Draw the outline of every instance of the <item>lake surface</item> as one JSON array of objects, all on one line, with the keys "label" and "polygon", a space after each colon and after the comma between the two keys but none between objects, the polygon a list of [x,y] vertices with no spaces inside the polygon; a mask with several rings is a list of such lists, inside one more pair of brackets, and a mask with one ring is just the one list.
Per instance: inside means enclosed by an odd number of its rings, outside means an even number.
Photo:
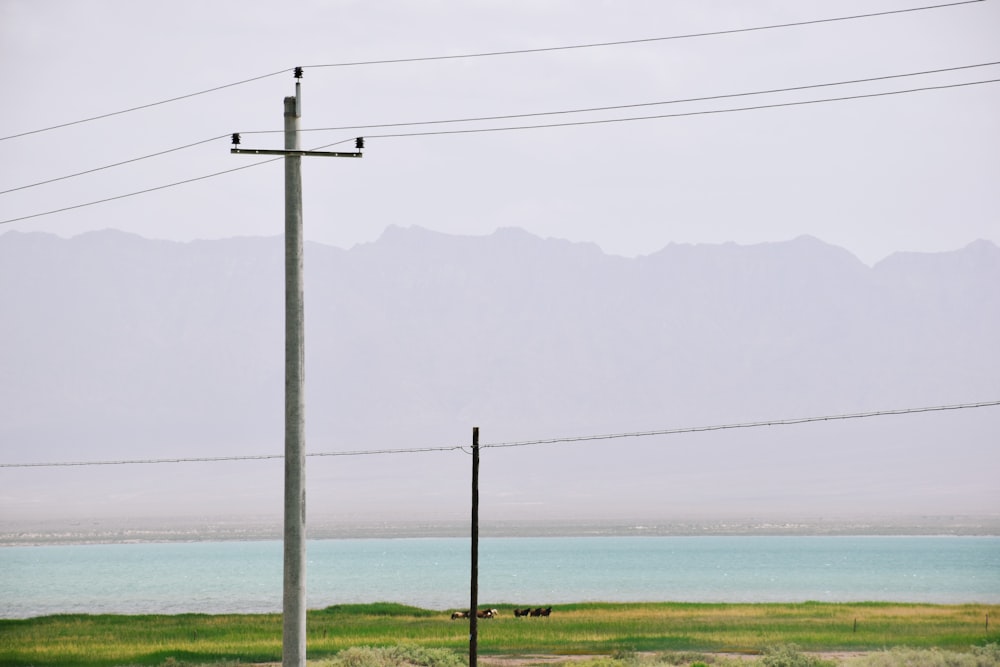
[{"label": "lake surface", "polygon": [[[538,606],[587,601],[680,601],[709,602],[889,601],[943,603],[1000,603],[1000,537],[699,536],[695,537],[508,537],[480,539],[479,599],[483,605],[503,603]],[[281,541],[231,541],[0,547],[0,617],[20,618],[59,613],[249,613],[281,611],[282,551]],[[437,610],[468,607],[470,544],[468,538],[314,539],[308,542],[307,598],[310,609],[345,603],[391,601]]]}]

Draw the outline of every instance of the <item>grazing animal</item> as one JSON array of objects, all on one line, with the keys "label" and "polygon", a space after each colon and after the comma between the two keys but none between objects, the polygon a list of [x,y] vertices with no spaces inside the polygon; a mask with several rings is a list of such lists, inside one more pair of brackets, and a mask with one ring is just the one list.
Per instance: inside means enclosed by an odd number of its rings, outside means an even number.
[{"label": "grazing animal", "polygon": [[547,617],[551,614],[552,608],[551,606],[541,610],[541,616],[546,617]]},{"label": "grazing animal", "polygon": [[542,615],[542,608],[537,608],[530,611],[529,614],[532,617],[538,617]]},{"label": "grazing animal", "polygon": [[477,610],[476,615],[477,613],[477,618],[493,618],[497,611],[493,609],[487,609],[485,610]]},{"label": "grazing animal", "polygon": [[514,613],[515,617],[523,617],[528,616],[532,609],[528,608],[523,609],[515,608]]},{"label": "grazing animal", "polygon": [[469,618],[469,611],[456,611],[451,614],[451,619],[454,620],[466,618]]}]

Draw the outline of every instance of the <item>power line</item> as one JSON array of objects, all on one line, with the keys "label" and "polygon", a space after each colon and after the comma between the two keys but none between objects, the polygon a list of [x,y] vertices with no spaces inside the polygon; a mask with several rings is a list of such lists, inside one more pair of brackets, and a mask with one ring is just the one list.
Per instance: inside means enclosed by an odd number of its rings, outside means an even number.
[{"label": "power line", "polygon": [[782,426],[829,421],[838,421],[897,415],[907,415],[921,413],[950,411],[1000,406],[1000,401],[984,402],[878,411],[822,416],[705,426],[612,434],[569,437],[514,442],[487,444],[481,447],[503,448],[604,440],[654,436],[663,436],[727,430],[746,429],[770,426]]},{"label": "power line", "polygon": [[883,16],[946,8],[967,4],[974,4],[983,0],[965,0],[958,2],[871,13],[752,27],[657,37],[583,44],[462,54],[347,62],[311,65],[306,67],[317,68],[363,66],[491,57],[529,54],[569,50],[618,46],[725,35],[803,26],[851,20],[873,18]]},{"label": "power line", "polygon": [[[301,132],[311,132],[376,129],[381,128],[406,127],[473,122],[478,122],[608,111],[655,106],[719,100],[723,99],[799,91],[819,88],[848,85],[951,72],[1000,65],[1000,61],[990,62],[848,80],[753,91],[640,103],[514,114],[419,121],[302,129]],[[0,191],[0,195],[44,185],[125,165],[194,147],[230,136],[220,135],[214,137],[62,176],[19,186]],[[240,134],[259,134],[280,133],[284,130],[242,131]]]},{"label": "power line", "polygon": [[824,99],[798,101],[724,109],[720,109],[608,119],[604,119],[545,124],[451,130],[388,134],[366,135],[366,138],[394,138],[495,132],[593,125],[636,121],[711,115],[759,110],[863,99],[978,85],[1000,82],[1000,78],[987,80],[924,87],[902,90],[863,94]]},{"label": "power line", "polygon": [[145,155],[94,168],[38,182],[15,187],[0,191],[0,195],[48,184],[108,169],[133,163],[190,148],[231,136],[227,134],[210,138]]},{"label": "power line", "polygon": [[[751,27],[656,37],[583,44],[488,52],[361,61],[330,63],[304,66],[308,68],[327,68],[381,65],[506,56],[629,45],[743,33],[871,18],[953,7],[978,3],[985,0],[962,0],[955,2],[871,13]],[[295,68],[287,68],[277,71],[166,99],[85,118],[1,137],[0,141],[22,137],[111,117],[187,99],[290,72]]]},{"label": "power line", "polygon": [[[1000,82],[1000,78],[986,80],[922,87],[902,90],[852,95],[848,96],[743,107],[620,118],[528,125],[403,133],[366,135],[367,138],[394,138],[485,133],[582,126],[722,114],[854,100],[981,85]],[[131,197],[198,181],[284,159],[280,157],[239,167],[133,192],[75,205],[0,221],[0,225],[26,220]],[[319,150],[347,142],[354,139],[346,139],[309,149]]]},{"label": "power line", "polygon": [[[248,461],[275,460],[284,458],[284,454],[262,454],[260,455],[241,455],[210,457],[188,457],[145,459],[134,459],[93,461],[30,463],[0,463],[0,468],[74,467],[182,463],[202,463]],[[440,452],[463,450],[463,446],[444,446],[406,449],[402,448],[398,449],[364,450],[329,452],[314,452],[304,454],[310,457],[333,457]]]},{"label": "power line", "polygon": [[[282,156],[256,162],[239,167],[224,170],[196,177],[149,188],[93,201],[11,219],[0,221],[0,225],[49,215],[140,195],[207,179],[278,161],[284,159]],[[353,139],[342,140],[313,149],[317,150],[348,142]],[[197,143],[204,143],[221,138],[217,137]]]},{"label": "power line", "polygon": [[[943,73],[1000,65],[1000,61],[990,62],[848,80],[753,91],[660,101],[563,110],[558,110],[515,114],[434,120],[302,129],[301,132],[360,130],[489,121],[607,111],[656,106],[708,101],[751,96],[799,91],[820,88],[856,84]],[[225,138],[230,135],[220,135],[207,139],[66,175],[0,191],[0,195],[48,184],[164,155]],[[284,130],[243,131],[239,134],[259,134],[280,133]]]},{"label": "power line", "polygon": [[[283,156],[256,162],[239,167],[224,170],[196,177],[102,199],[12,219],[0,221],[0,225],[67,211],[131,197],[203,180],[282,160]],[[312,149],[317,150],[349,142],[354,139],[346,139]],[[221,138],[217,137],[197,143],[204,143]]]},{"label": "power line", "polygon": [[170,183],[141,190],[74,205],[6,220],[0,221],[0,224],[4,224],[41,217],[58,213],[82,208],[127,198],[199,181],[281,160],[282,156],[272,159],[260,161],[242,166]]},{"label": "power line", "polygon": [[[359,130],[396,127],[488,121],[594,112],[717,100],[731,98],[799,91],[827,87],[865,83],[984,67],[1000,65],[1000,61],[991,62],[922,71],[849,80],[762,90],[660,101],[563,110],[492,116],[472,117],[438,120],[317,128],[307,128],[299,131],[306,132]],[[240,134],[257,134],[278,133],[282,130],[245,131]]]},{"label": "power line", "polygon": [[[677,435],[726,430],[748,429],[769,426],[784,426],[829,421],[842,421],[887,416],[909,415],[923,413],[952,411],[1000,406],[1000,400],[981,402],[831,415],[667,429],[609,434],[566,437],[487,444],[482,444],[481,448],[507,448],[643,437]],[[151,459],[130,459],[97,461],[18,463],[0,463],[0,468],[74,467],[122,465],[181,463],[193,463],[271,460],[284,458],[284,454],[265,454],[210,457],[186,457]],[[310,457],[339,457],[465,451],[465,445],[432,447],[320,452],[306,453]]]},{"label": "power line", "polygon": [[0,137],[0,141],[8,140],[80,124],[111,117],[183,100],[237,86],[293,71],[291,67],[282,70],[262,75],[175,97],[81,119],[6,136]]}]

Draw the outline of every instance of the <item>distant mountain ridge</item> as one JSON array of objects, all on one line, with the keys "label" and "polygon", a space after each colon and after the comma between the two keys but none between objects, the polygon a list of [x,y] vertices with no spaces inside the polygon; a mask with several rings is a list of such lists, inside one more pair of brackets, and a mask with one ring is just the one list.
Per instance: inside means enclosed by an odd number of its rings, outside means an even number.
[{"label": "distant mountain ridge", "polygon": [[[378,241],[345,250],[309,243],[306,250],[307,432],[311,452],[466,444],[470,427],[479,425],[490,442],[635,431],[992,400],[1000,395],[1000,248],[983,240],[945,254],[898,253],[870,268],[846,251],[810,237],[757,245],[670,245],[656,253],[631,259],[606,255],[596,245],[538,238],[512,227],[484,237],[449,236],[417,227],[389,227]],[[0,234],[0,435],[4,462],[232,455],[281,451],[283,429],[283,255],[281,238],[244,238],[174,244],[108,230],[66,239],[39,233]],[[592,506],[593,513],[650,512],[651,497],[682,513],[661,494],[697,494],[710,470],[733,481],[745,508],[788,507],[784,492],[761,494],[749,480],[759,479],[770,489],[787,487],[790,479],[821,494],[803,506],[843,503],[844,511],[860,511],[857,498],[920,509],[951,501],[955,511],[1000,510],[1000,494],[990,486],[982,468],[998,469],[996,417],[982,413],[939,429],[916,417],[882,451],[848,426],[802,432],[810,447],[783,432],[754,433],[742,444],[637,445],[652,458],[638,466],[607,447],[531,447],[530,463],[498,448],[496,500],[518,517],[541,508]],[[338,479],[336,494],[364,485],[363,475],[377,475],[391,495],[413,498],[413,507],[444,507],[460,489],[461,465],[416,456],[361,463],[356,478]],[[905,504],[914,484],[933,472],[946,473],[942,490],[928,483],[927,498]],[[7,486],[11,507],[23,509],[41,498],[22,487],[23,476]],[[850,495],[835,480],[861,462],[862,490]],[[877,470],[901,466],[899,474],[880,482]],[[420,485],[410,479],[424,472],[439,481]],[[667,470],[684,468],[673,481],[660,488]],[[715,506],[692,502],[689,513]],[[942,451],[959,458],[941,463]]]}]

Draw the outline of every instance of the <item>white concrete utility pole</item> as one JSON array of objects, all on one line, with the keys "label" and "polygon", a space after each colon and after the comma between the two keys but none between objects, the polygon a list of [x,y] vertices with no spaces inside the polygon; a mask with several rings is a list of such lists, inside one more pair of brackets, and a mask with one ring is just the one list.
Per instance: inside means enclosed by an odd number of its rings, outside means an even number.
[{"label": "white concrete utility pole", "polygon": [[283,155],[285,159],[285,418],[283,634],[282,667],[306,667],[305,508],[304,331],[303,241],[301,156],[362,157],[363,138],[356,139],[356,152],[301,151],[299,139],[299,119],[301,115],[301,67],[295,67],[296,95],[284,98],[284,150],[239,149],[240,134],[233,134],[233,154],[256,154]]}]

